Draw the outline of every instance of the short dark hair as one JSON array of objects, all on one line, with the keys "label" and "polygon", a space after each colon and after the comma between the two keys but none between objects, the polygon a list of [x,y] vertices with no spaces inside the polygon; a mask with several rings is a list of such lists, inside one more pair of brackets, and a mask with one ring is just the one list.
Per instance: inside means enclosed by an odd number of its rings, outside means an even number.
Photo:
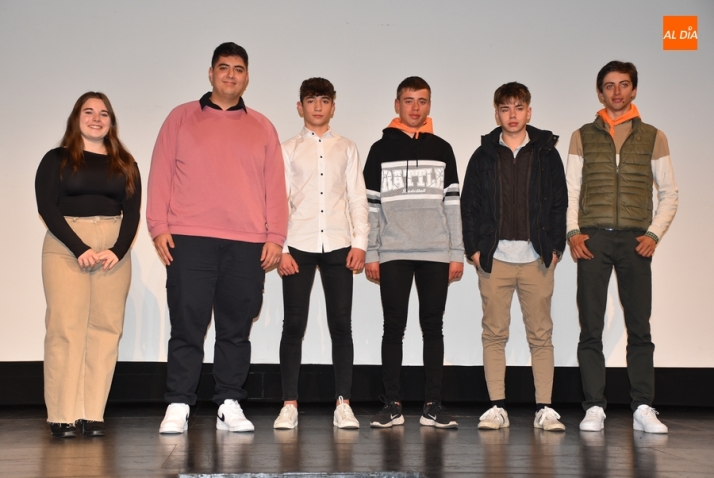
[{"label": "short dark hair", "polygon": [[597,76],[596,85],[599,92],[603,93],[604,79],[606,75],[612,72],[616,72],[629,75],[633,88],[636,89],[638,84],[638,75],[637,70],[634,64],[630,62],[611,61],[602,67]]},{"label": "short dark hair", "polygon": [[332,83],[327,79],[319,77],[314,77],[305,80],[301,83],[299,94],[301,103],[306,97],[315,96],[313,97],[325,96],[330,98],[334,101],[336,96],[336,92]]},{"label": "short dark hair", "polygon": [[211,62],[211,68],[215,67],[220,57],[240,57],[245,64],[246,68],[248,67],[248,54],[244,48],[232,42],[226,42],[218,46],[214,51]]},{"label": "short dark hair", "polygon": [[498,108],[501,105],[509,104],[512,101],[520,101],[529,106],[531,99],[531,94],[526,86],[517,82],[510,82],[500,86],[494,93],[494,107]]},{"label": "short dark hair", "polygon": [[402,93],[406,90],[419,91],[417,90],[425,89],[429,91],[429,95],[431,95],[431,89],[429,85],[425,80],[420,77],[413,76],[405,79],[400,83],[397,89],[397,99],[399,99]]}]

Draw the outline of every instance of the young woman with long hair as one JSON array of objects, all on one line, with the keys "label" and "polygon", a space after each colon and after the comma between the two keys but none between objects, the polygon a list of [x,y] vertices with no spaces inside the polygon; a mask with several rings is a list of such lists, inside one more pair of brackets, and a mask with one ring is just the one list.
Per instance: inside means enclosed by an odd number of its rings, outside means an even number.
[{"label": "young woman with long hair", "polygon": [[59,147],[48,152],[41,161],[36,174],[35,187],[38,210],[48,229],[42,250],[42,275],[47,304],[44,367],[44,393],[52,436],[70,438],[80,432],[87,436],[104,436],[104,411],[116,363],[131,275],[130,248],[139,225],[141,198],[141,181],[135,160],[118,139],[116,118],[109,99],[102,92],[87,92],[77,100],[67,122],[66,130]]}]

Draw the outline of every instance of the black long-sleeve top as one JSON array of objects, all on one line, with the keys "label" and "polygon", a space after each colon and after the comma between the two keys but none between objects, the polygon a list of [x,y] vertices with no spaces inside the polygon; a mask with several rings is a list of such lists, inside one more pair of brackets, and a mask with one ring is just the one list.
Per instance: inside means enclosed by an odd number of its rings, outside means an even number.
[{"label": "black long-sleeve top", "polygon": [[71,228],[64,217],[118,216],[124,215],[117,240],[111,250],[120,261],[128,251],[136,234],[140,218],[141,192],[141,181],[137,170],[134,194],[127,199],[125,190],[126,179],[124,174],[110,173],[110,161],[108,156],[84,151],[84,165],[74,173],[70,162],[60,171],[64,148],[57,148],[48,152],[41,161],[36,174],[35,189],[38,211],[50,232],[69,248],[76,258],[90,249]]}]

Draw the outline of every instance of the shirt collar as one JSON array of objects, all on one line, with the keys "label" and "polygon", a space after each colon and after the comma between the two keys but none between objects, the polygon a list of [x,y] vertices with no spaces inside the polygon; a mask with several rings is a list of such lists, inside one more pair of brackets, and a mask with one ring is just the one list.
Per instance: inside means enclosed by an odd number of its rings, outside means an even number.
[{"label": "shirt collar", "polygon": [[[304,138],[309,136],[313,136],[319,138],[319,136],[305,126],[301,129],[300,135]],[[328,129],[322,137],[333,137],[335,136],[333,132],[332,131],[330,126],[328,126]]]},{"label": "shirt collar", "polygon": [[[528,133],[526,132],[523,142],[513,151],[514,157],[518,153],[520,149],[527,145],[530,140]],[[503,139],[503,133],[501,132],[499,136],[499,144],[508,147],[504,142]]]},{"label": "shirt collar", "polygon": [[[208,107],[219,110],[223,109],[210,100],[212,92],[208,92],[201,97],[199,101],[202,110],[206,107]],[[247,113],[247,109],[244,102],[242,95],[237,104],[227,109],[226,111],[234,111],[242,109]]]}]

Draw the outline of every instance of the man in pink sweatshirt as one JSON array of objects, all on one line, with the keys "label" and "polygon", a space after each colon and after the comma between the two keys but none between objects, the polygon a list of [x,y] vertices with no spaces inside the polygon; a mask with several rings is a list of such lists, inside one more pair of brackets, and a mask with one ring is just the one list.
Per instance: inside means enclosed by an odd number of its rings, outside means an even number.
[{"label": "man in pink sweatshirt", "polygon": [[170,113],[159,132],[152,158],[147,199],[147,223],[158,254],[167,269],[167,296],[172,330],[168,348],[166,400],[169,405],[159,433],[183,433],[188,427],[189,406],[194,405],[204,354],[204,339],[213,311],[216,336],[213,372],[215,383],[214,401],[218,404],[217,429],[241,432],[254,431],[253,424],[245,417],[238,402],[248,395],[242,387],[248,374],[251,350],[249,337],[252,321],[260,312],[265,271],[279,262],[286,236],[288,215],[283,161],[277,133],[268,119],[245,105],[242,95],[249,81],[247,52],[235,43],[223,43],[215,49],[208,75],[213,89],[199,100],[180,105]]}]

